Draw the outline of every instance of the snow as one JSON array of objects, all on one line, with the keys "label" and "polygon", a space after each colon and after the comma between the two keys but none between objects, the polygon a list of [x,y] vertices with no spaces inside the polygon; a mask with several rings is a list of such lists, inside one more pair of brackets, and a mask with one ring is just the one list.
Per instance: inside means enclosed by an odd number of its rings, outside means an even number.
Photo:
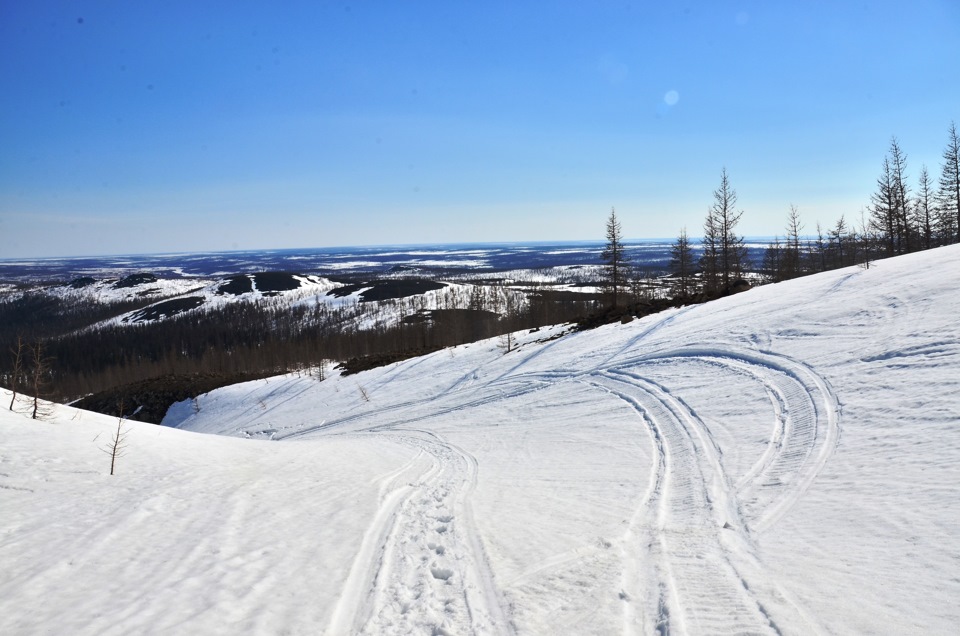
[{"label": "snow", "polygon": [[126,287],[116,287],[118,279],[105,279],[99,280],[85,287],[77,289],[65,285],[51,286],[44,289],[45,293],[67,299],[75,299],[84,298],[94,300],[101,303],[113,303],[147,297],[163,300],[197,291],[211,281],[198,278],[162,278],[152,282]]},{"label": "snow", "polygon": [[360,269],[375,268],[381,265],[381,263],[374,261],[360,261],[355,260],[351,261],[345,261],[337,263],[335,262],[325,263],[325,268],[332,270],[339,270]]},{"label": "snow", "polygon": [[577,334],[558,327],[518,335],[519,348],[506,354],[497,338],[350,376],[289,375],[222,388],[169,414],[179,429],[128,422],[128,448],[113,478],[101,449],[117,420],[60,406],[46,423],[0,410],[0,633],[566,634],[628,633],[953,634],[960,620],[960,337],[960,245],[755,289],[732,297]]},{"label": "snow", "polygon": [[[220,280],[206,281],[207,285],[199,286],[194,283],[191,289],[183,291],[181,295],[201,298],[202,302],[199,306],[181,313],[215,310],[229,304],[239,302],[258,302],[266,304],[294,306],[305,304],[313,305],[328,292],[342,285],[322,277],[310,275],[306,276],[291,275],[301,285],[296,289],[263,293],[257,287],[255,277],[250,277],[252,291],[240,294],[222,293],[219,288],[227,281]],[[97,328],[108,326],[121,326],[127,324],[140,324],[164,320],[166,318],[146,319],[139,316],[141,310],[134,310],[104,321],[91,328]],[[161,280],[157,283],[177,282]]]},{"label": "snow", "polygon": [[375,516],[381,485],[391,471],[409,464],[411,472],[422,464],[408,448],[391,444],[367,444],[361,438],[332,440],[321,449],[311,443],[271,444],[267,442],[221,439],[145,424],[129,422],[127,455],[118,460],[117,475],[109,477],[109,457],[100,451],[116,427],[116,419],[59,407],[56,420],[40,424],[4,412],[0,473],[0,538],[0,634],[71,634],[189,633],[196,634],[277,633],[324,624],[348,572],[341,550],[356,552],[364,532]]}]

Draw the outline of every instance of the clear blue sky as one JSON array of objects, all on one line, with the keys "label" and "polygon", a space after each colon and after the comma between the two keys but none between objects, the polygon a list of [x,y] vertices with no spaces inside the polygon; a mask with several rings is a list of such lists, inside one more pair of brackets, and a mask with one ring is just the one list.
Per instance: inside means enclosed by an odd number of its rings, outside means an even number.
[{"label": "clear blue sky", "polygon": [[608,210],[615,205],[628,238],[675,236],[683,225],[697,236],[722,168],[726,166],[744,212],[740,230],[749,236],[782,233],[789,204],[796,204],[808,227],[858,215],[868,202],[892,134],[907,153],[912,181],[924,162],[935,177],[951,120],[960,124],[960,4],[959,0],[862,1],[537,2],[169,2],[0,0],[0,258],[17,257],[403,243],[601,239]]}]

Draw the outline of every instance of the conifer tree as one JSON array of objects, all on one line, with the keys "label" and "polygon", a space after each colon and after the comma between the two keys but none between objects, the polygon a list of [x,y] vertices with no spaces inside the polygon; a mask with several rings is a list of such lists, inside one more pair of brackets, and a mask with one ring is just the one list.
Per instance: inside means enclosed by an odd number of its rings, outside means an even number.
[{"label": "conifer tree", "polygon": [[716,293],[720,285],[720,241],[717,223],[711,207],[708,211],[704,224],[704,235],[702,241],[702,252],[700,258],[700,266],[704,291],[709,294]]},{"label": "conifer tree", "polygon": [[951,121],[947,146],[944,151],[943,156],[944,161],[939,182],[938,201],[939,212],[938,217],[938,228],[941,239],[944,243],[960,242],[960,142],[955,123]]},{"label": "conifer tree", "polygon": [[611,212],[606,225],[606,245],[600,256],[604,263],[604,286],[611,297],[612,306],[617,307],[621,301],[628,282],[629,267],[622,242],[622,234],[621,225],[616,215],[615,209],[611,207]]},{"label": "conifer tree", "polygon": [[791,204],[786,229],[786,236],[785,245],[782,249],[782,264],[783,278],[792,278],[801,275],[801,256],[800,233],[803,227],[800,217],[798,209],[795,205]]},{"label": "conifer tree", "polygon": [[878,189],[872,196],[873,203],[871,207],[873,227],[882,235],[888,256],[905,253],[911,249],[910,234],[912,230],[909,221],[909,190],[906,184],[906,156],[900,148],[897,139],[893,136],[888,154],[884,159],[882,172],[877,182]]},{"label": "conifer tree", "polygon": [[31,416],[32,419],[43,419],[51,414],[49,406],[41,402],[41,396],[45,393],[47,378],[50,372],[50,359],[45,355],[42,343],[38,340],[30,349],[32,366],[30,376],[30,384],[33,394]]},{"label": "conifer tree", "polygon": [[843,267],[845,263],[845,248],[848,244],[848,237],[849,239],[847,224],[844,215],[841,215],[834,227],[830,232],[830,243],[835,247],[837,260],[835,267]]},{"label": "conifer tree", "polygon": [[684,297],[689,296],[693,289],[693,280],[694,266],[692,249],[689,242],[686,228],[683,228],[671,248],[670,270],[675,277],[673,292],[675,296]]},{"label": "conifer tree", "polygon": [[935,215],[936,211],[933,188],[926,166],[921,167],[918,182],[918,189],[912,206],[913,216],[913,225],[916,227],[921,249],[930,249],[933,245],[934,233],[936,222]]},{"label": "conifer tree", "polygon": [[746,263],[747,255],[743,240],[735,231],[742,215],[743,211],[736,211],[737,194],[730,184],[725,167],[721,175],[721,185],[713,192],[714,202],[710,208],[704,226],[704,251],[701,262],[706,285],[709,291],[728,290],[735,279],[742,275]]},{"label": "conifer tree", "polygon": [[775,236],[765,250],[761,268],[766,281],[775,283],[784,280],[784,248],[778,236]]}]

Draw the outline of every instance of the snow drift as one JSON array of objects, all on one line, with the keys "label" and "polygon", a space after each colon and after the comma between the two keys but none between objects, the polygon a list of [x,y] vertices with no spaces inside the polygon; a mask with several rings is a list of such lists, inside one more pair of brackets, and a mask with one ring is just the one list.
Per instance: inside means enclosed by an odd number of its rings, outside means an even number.
[{"label": "snow drift", "polygon": [[783,633],[952,633],[960,621],[960,420],[960,247],[948,247],[760,288],[718,301],[579,334],[555,328],[519,336],[520,348],[505,354],[494,339],[348,377],[285,376],[228,387],[200,397],[196,407],[171,411],[165,427],[127,423],[128,451],[113,478],[102,450],[117,420],[60,406],[47,423],[0,411],[0,633],[147,633],[436,634]]}]

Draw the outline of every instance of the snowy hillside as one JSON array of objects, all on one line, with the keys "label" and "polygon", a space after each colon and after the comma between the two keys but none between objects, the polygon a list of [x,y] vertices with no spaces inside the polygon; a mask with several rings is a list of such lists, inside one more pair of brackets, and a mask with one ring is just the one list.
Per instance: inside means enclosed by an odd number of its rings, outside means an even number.
[{"label": "snowy hillside", "polygon": [[280,272],[261,272],[252,274],[240,274],[218,279],[182,278],[161,279],[149,273],[132,274],[121,279],[95,279],[91,277],[80,277],[67,284],[42,287],[42,293],[67,299],[85,299],[105,303],[145,298],[157,301],[145,307],[116,317],[102,324],[141,324],[165,319],[198,309],[211,310],[233,302],[261,302],[265,299],[280,298],[282,302],[293,304],[309,299],[319,298],[339,286],[327,279],[311,275],[304,276]]},{"label": "snowy hillside", "polygon": [[462,309],[473,307],[479,297],[486,308],[525,307],[529,290],[545,290],[586,295],[597,293],[597,288],[573,283],[568,268],[558,267],[553,270],[504,272],[472,284],[433,280],[392,277],[348,284],[313,275],[303,275],[284,272],[263,272],[233,275],[223,278],[159,278],[149,273],[135,273],[120,279],[79,277],[69,283],[34,287],[0,286],[0,302],[38,293],[68,301],[85,301],[106,304],[138,300],[148,300],[146,306],[120,314],[91,326],[96,328],[154,323],[196,312],[214,312],[236,303],[256,304],[277,309],[304,308],[320,314],[343,311],[338,321],[342,327],[354,326],[360,329],[385,328],[411,317],[441,309]]},{"label": "snowy hillside", "polygon": [[112,478],[102,447],[117,426],[113,419],[60,406],[45,424],[0,410],[0,633],[371,634],[706,634],[953,634],[960,614],[960,245],[772,285],[710,303],[572,335],[559,328],[520,335],[518,349],[508,353],[493,339],[348,377],[287,376],[227,387],[171,411],[164,427],[128,423],[127,450]]}]

